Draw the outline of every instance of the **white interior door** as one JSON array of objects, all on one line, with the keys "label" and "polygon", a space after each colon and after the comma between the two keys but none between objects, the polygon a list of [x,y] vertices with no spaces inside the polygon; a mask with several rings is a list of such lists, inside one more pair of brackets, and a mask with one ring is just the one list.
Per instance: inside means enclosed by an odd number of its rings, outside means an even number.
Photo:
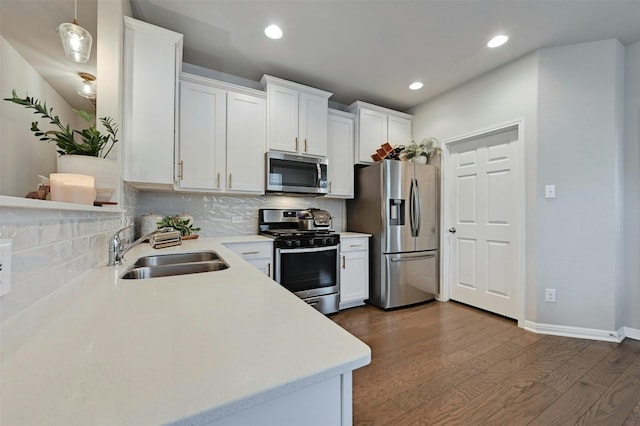
[{"label": "white interior door", "polygon": [[450,273],[449,278],[451,299],[506,316],[517,319],[520,300],[520,228],[518,170],[519,149],[518,130],[513,128],[449,144],[449,173],[447,193],[449,203],[448,216]]}]

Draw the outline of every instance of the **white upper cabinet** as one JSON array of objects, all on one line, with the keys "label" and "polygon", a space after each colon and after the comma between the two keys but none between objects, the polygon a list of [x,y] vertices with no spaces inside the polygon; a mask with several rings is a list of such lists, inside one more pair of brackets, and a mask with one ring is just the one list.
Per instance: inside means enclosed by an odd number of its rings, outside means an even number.
[{"label": "white upper cabinet", "polygon": [[182,51],[183,35],[175,32],[124,16],[124,54],[123,99],[122,175],[124,180],[143,186],[173,185],[174,175],[174,147],[178,77],[182,63]]},{"label": "white upper cabinet", "polygon": [[214,192],[260,194],[264,193],[264,175],[266,143],[266,102],[264,93],[250,89],[201,77],[183,73],[181,79],[181,92],[176,189]]},{"label": "white upper cabinet", "polygon": [[389,109],[358,101],[350,105],[349,110],[356,114],[355,145],[355,155],[356,163],[367,164],[374,162],[371,156],[383,143],[387,142],[393,146],[398,145],[405,145],[409,143],[411,139],[411,131],[412,115],[407,114]]},{"label": "white upper cabinet", "polygon": [[268,145],[269,149],[295,153],[305,155],[319,156],[323,157],[327,155],[327,134],[328,98],[333,94],[327,92],[266,75],[260,80],[267,93],[267,113]]},{"label": "white upper cabinet", "polygon": [[228,92],[227,97],[227,137],[226,141],[227,173],[226,188],[228,192],[264,193],[265,185],[266,120],[266,102],[265,98],[240,93]]},{"label": "white upper cabinet", "polygon": [[353,144],[354,138],[354,115],[349,113],[331,109],[329,109],[328,120],[328,157],[329,162],[328,169],[329,191],[326,197],[349,198],[353,198],[354,194],[354,148]]},{"label": "white upper cabinet", "polygon": [[225,178],[225,151],[226,91],[212,87],[187,81],[181,81],[180,88],[180,107],[177,185],[180,189],[207,190],[223,190],[224,182],[220,180]]}]

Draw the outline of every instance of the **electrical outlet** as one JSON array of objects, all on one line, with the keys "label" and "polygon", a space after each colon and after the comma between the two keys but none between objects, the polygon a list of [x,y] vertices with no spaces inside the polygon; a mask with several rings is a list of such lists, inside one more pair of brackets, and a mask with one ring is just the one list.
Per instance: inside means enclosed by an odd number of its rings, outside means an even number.
[{"label": "electrical outlet", "polygon": [[11,256],[12,252],[11,247],[11,239],[0,239],[0,297],[10,292],[11,288]]},{"label": "electrical outlet", "polygon": [[232,223],[237,224],[241,224],[243,221],[243,217],[241,216],[236,216],[232,217]]},{"label": "electrical outlet", "polygon": [[545,198],[549,199],[553,199],[556,198],[556,189],[555,185],[545,185]]},{"label": "electrical outlet", "polygon": [[555,303],[556,301],[556,289],[546,288],[545,291],[545,302]]}]

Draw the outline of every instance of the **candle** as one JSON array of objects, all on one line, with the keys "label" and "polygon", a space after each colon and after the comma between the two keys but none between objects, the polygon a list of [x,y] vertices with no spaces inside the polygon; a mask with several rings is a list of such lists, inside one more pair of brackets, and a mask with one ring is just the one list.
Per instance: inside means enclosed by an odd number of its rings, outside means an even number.
[{"label": "candle", "polygon": [[51,200],[56,201],[80,204],[92,205],[96,198],[95,178],[92,176],[66,173],[54,173],[50,175]]}]

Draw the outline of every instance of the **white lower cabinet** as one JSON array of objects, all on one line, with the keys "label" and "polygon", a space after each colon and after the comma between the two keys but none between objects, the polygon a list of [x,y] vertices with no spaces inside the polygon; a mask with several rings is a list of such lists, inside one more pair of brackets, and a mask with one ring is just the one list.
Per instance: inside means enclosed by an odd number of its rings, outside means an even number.
[{"label": "white lower cabinet", "polygon": [[256,268],[271,278],[273,278],[273,244],[270,240],[263,242],[233,242],[223,243],[223,245],[242,257]]},{"label": "white lower cabinet", "polygon": [[341,237],[340,250],[340,309],[363,305],[365,300],[369,298],[369,237]]}]

